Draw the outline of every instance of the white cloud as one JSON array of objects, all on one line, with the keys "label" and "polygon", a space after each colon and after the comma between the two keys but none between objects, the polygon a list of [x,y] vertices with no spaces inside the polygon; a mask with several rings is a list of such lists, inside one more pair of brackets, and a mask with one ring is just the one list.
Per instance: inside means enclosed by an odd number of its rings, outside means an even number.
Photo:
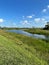
[{"label": "white cloud", "polygon": [[42,12],[46,13],[44,12],[48,11],[49,7],[49,5],[46,6],[48,7],[42,10]]},{"label": "white cloud", "polygon": [[25,16],[21,16],[24,18],[25,18]]},{"label": "white cloud", "polygon": [[49,8],[49,5],[46,7]]},{"label": "white cloud", "polygon": [[24,20],[24,21],[19,22],[24,25],[26,24],[30,24],[30,22],[28,20]]},{"label": "white cloud", "polygon": [[27,18],[32,18],[34,16],[27,16]]},{"label": "white cloud", "polygon": [[28,18],[30,19],[34,17],[36,15],[33,14],[28,16],[23,16],[22,15],[23,19]]},{"label": "white cloud", "polygon": [[40,18],[35,18],[34,21],[36,22],[40,22]]},{"label": "white cloud", "polygon": [[24,19],[23,24],[29,24],[29,23],[26,19],[25,21]]},{"label": "white cloud", "polygon": [[40,19],[43,21],[45,21],[45,19],[43,18]]},{"label": "white cloud", "polygon": [[43,9],[42,12],[46,12],[47,10],[48,9]]},{"label": "white cloud", "polygon": [[34,20],[36,23],[40,23],[38,22],[43,23],[48,22],[44,19],[46,18],[36,18]]},{"label": "white cloud", "polygon": [[29,18],[30,18],[30,19],[34,17],[36,15],[33,14],[29,16],[26,17]]},{"label": "white cloud", "polygon": [[2,19],[0,19],[0,22],[4,22],[4,20]]}]

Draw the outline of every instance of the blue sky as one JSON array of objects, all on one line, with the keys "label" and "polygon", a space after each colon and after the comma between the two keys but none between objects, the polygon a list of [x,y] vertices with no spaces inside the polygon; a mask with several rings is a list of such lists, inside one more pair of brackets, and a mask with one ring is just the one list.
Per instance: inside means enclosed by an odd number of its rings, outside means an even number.
[{"label": "blue sky", "polygon": [[48,20],[49,22],[49,0],[0,0],[0,26],[5,27],[44,27],[47,22]]}]

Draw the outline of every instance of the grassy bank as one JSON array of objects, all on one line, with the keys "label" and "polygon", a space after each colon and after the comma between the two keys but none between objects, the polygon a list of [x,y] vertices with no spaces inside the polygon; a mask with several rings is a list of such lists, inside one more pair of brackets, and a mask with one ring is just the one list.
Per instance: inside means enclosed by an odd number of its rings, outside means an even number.
[{"label": "grassy bank", "polygon": [[35,29],[37,28],[32,29],[34,28],[27,28],[29,29],[24,29],[24,31],[26,31],[30,33],[38,34],[49,35],[49,30],[37,29],[39,28]]},{"label": "grassy bank", "polygon": [[5,32],[2,30],[0,30],[0,65],[49,65],[49,42],[46,42],[42,40],[40,40],[33,38],[22,35],[18,34]]}]

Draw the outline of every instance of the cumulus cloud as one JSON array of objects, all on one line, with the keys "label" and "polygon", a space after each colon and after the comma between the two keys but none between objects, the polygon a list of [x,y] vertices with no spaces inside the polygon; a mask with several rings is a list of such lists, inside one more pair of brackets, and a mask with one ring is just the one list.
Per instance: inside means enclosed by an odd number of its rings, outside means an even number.
[{"label": "cumulus cloud", "polygon": [[44,13],[48,11],[49,7],[49,5],[47,5],[47,8],[43,9],[42,12],[44,12]]},{"label": "cumulus cloud", "polygon": [[32,18],[34,16],[27,16],[27,18]]},{"label": "cumulus cloud", "polygon": [[22,19],[29,18],[30,19],[34,17],[36,15],[33,14],[31,15],[25,16],[21,16],[24,18]]},{"label": "cumulus cloud", "polygon": [[42,12],[46,12],[47,10],[48,9],[43,9]]},{"label": "cumulus cloud", "polygon": [[19,22],[24,25],[26,24],[30,24],[30,22],[28,20],[24,20],[24,21]]},{"label": "cumulus cloud", "polygon": [[42,23],[48,22],[44,19],[46,18],[36,18],[33,20],[37,23],[41,22]]},{"label": "cumulus cloud", "polygon": [[36,22],[40,22],[40,18],[35,18],[34,21]]},{"label": "cumulus cloud", "polygon": [[29,24],[29,23],[26,19],[25,21],[24,19],[23,24]]},{"label": "cumulus cloud", "polygon": [[49,8],[49,5],[47,5],[47,8]]},{"label": "cumulus cloud", "polygon": [[27,18],[33,18],[34,15],[35,17],[34,13],[33,15],[27,16]]},{"label": "cumulus cloud", "polygon": [[21,16],[24,18],[25,18],[25,16]]},{"label": "cumulus cloud", "polygon": [[5,21],[2,19],[0,19],[1,24],[3,22]]},{"label": "cumulus cloud", "polygon": [[45,21],[45,18],[41,18],[42,21]]}]

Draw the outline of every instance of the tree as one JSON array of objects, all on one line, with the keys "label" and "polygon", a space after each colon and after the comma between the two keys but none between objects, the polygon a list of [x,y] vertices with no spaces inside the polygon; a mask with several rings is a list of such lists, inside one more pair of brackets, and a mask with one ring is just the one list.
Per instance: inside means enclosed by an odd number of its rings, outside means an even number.
[{"label": "tree", "polygon": [[49,30],[49,22],[46,23],[48,24],[46,24],[44,29]]}]

